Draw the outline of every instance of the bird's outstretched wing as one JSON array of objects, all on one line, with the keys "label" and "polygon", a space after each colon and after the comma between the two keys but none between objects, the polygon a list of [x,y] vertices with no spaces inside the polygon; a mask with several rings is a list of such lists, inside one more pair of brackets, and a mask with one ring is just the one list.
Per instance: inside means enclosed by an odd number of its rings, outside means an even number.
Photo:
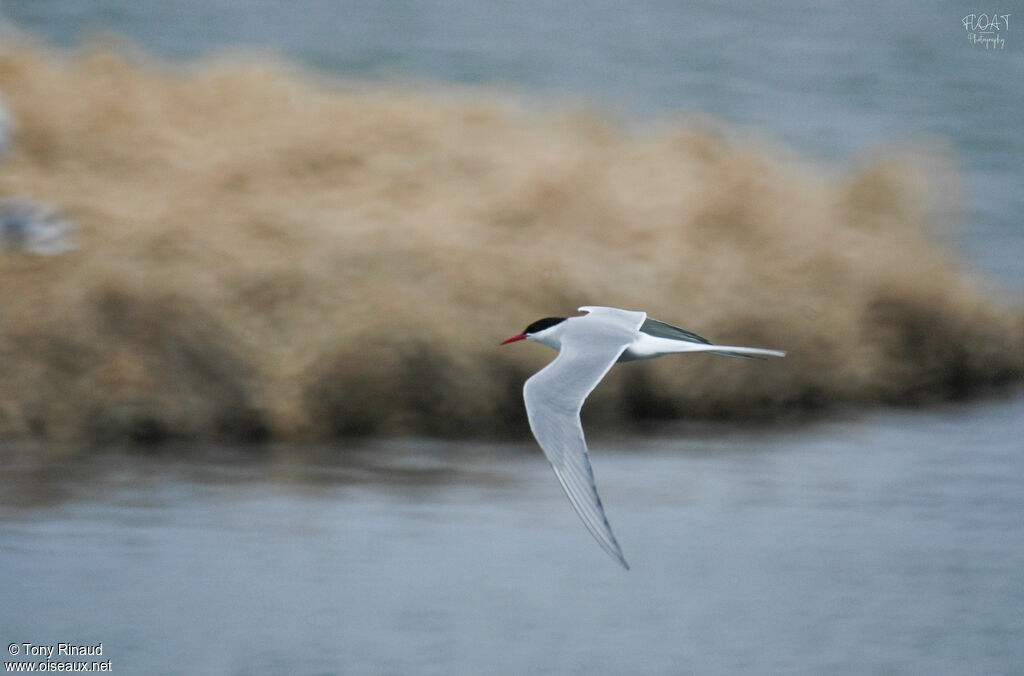
[{"label": "bird's outstretched wing", "polygon": [[[640,330],[652,336],[682,341],[711,345],[711,341],[697,334],[652,318],[647,318],[643,323]],[[715,350],[710,352],[711,354],[745,359],[762,360],[765,358],[758,354],[754,354]]]},{"label": "bird's outstretched wing", "polygon": [[645,313],[598,307],[582,307],[588,316],[568,318],[558,356],[548,365],[525,382],[524,397],[530,426],[569,499],[585,525],[602,547],[625,567],[629,568],[609,524],[596,488],[580,418],[580,411],[586,398],[636,337],[638,329],[646,317]]}]

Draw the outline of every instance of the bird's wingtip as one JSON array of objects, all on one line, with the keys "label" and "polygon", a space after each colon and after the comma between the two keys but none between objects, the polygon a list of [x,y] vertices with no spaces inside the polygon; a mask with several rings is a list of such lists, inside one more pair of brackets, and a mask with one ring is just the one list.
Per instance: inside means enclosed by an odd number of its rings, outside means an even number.
[{"label": "bird's wingtip", "polygon": [[621,566],[626,570],[632,570],[617,542],[614,542],[614,544],[609,546],[602,545],[606,550],[607,553]]}]

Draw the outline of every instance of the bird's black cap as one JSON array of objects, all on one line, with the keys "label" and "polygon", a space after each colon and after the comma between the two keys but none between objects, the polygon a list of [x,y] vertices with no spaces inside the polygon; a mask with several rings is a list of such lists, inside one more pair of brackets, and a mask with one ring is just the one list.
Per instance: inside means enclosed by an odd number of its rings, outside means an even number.
[{"label": "bird's black cap", "polygon": [[546,317],[538,320],[530,324],[523,332],[524,334],[529,335],[537,333],[565,321],[566,317]]}]

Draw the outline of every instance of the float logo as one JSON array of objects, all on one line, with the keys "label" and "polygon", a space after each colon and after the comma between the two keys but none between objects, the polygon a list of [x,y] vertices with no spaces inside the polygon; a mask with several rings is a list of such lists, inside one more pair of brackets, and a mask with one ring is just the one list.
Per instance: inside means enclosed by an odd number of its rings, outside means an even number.
[{"label": "float logo", "polygon": [[986,49],[997,49],[1001,50],[1005,48],[1005,38],[1003,37],[1008,29],[1010,14],[1000,14],[972,13],[963,17],[962,24],[967,34],[969,43],[978,46],[982,46]]}]

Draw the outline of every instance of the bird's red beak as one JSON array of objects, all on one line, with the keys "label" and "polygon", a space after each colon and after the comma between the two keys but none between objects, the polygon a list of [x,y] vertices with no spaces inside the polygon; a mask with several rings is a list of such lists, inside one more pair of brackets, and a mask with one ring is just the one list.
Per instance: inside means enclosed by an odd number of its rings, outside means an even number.
[{"label": "bird's red beak", "polygon": [[526,339],[527,335],[523,333],[519,333],[508,338],[499,344],[503,345],[517,341]]}]

